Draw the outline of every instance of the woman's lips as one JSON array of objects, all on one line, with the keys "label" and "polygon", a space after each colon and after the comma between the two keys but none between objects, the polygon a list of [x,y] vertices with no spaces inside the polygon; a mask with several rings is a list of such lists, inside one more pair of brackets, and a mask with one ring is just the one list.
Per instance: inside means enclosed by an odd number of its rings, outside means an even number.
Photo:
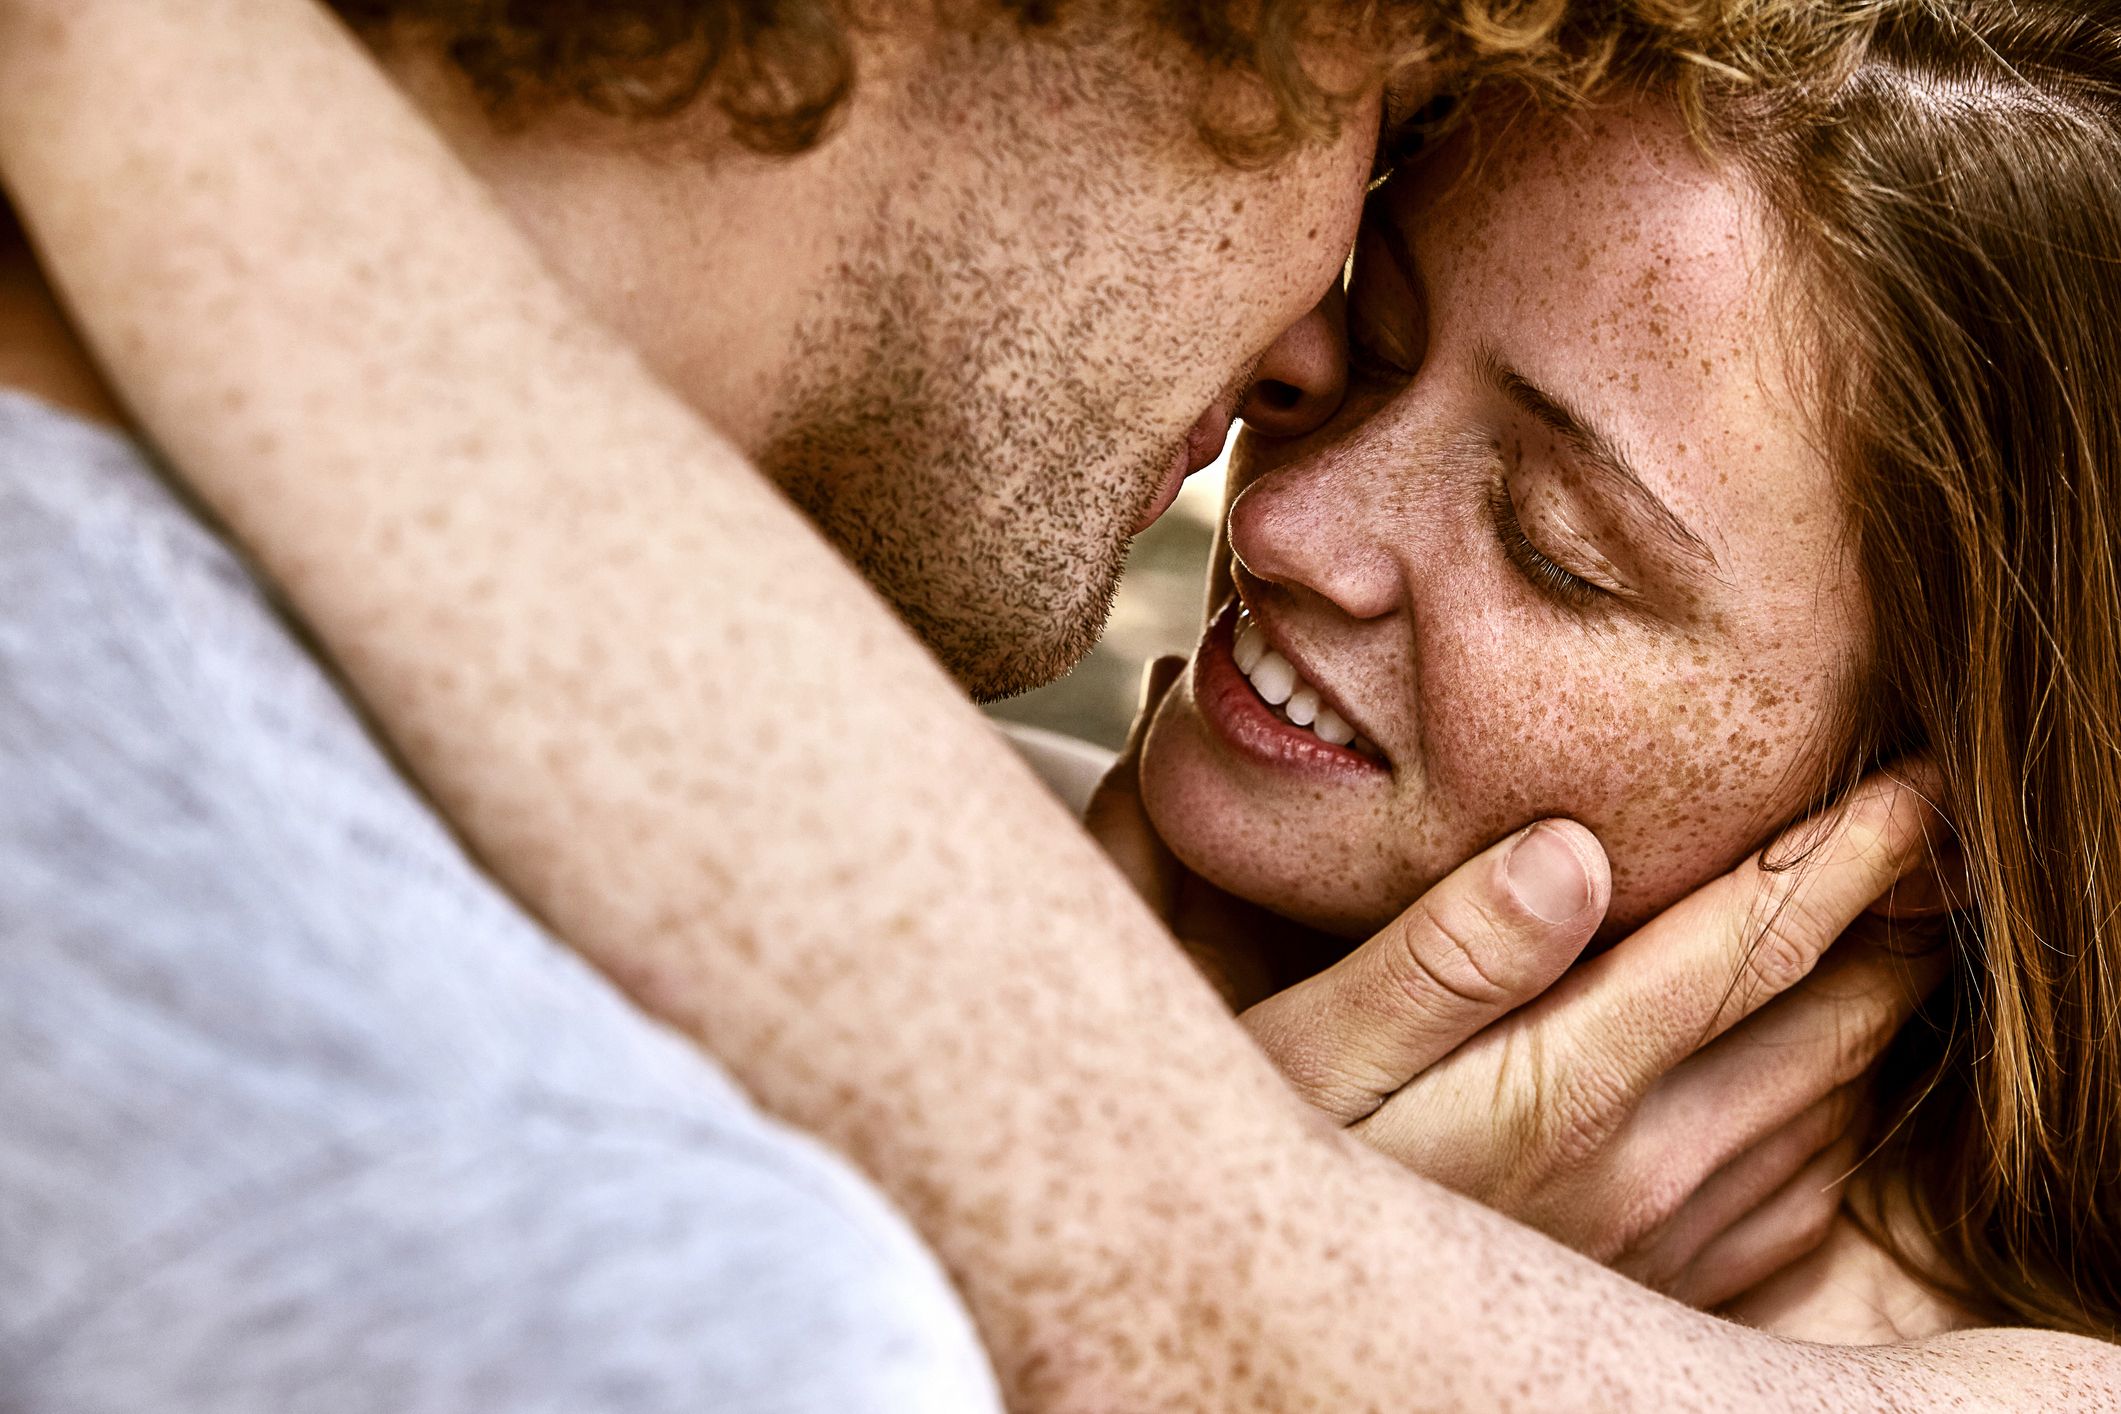
[{"label": "woman's lips", "polygon": [[1232,654],[1240,606],[1233,599],[1213,621],[1194,664],[1193,695],[1205,719],[1234,751],[1246,759],[1304,776],[1341,781],[1382,780],[1390,774],[1387,765],[1348,746],[1331,744],[1309,729],[1284,720],[1257,691]]}]

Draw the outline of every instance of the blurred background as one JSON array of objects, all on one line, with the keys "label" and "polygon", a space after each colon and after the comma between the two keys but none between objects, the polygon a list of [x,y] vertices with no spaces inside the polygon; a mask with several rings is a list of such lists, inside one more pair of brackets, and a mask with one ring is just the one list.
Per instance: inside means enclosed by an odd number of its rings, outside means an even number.
[{"label": "blurred background", "polygon": [[1208,561],[1219,516],[1228,443],[1221,457],[1188,480],[1171,510],[1134,541],[1115,605],[1102,641],[1069,676],[1045,688],[988,707],[991,716],[1058,732],[1114,749],[1122,745],[1136,705],[1143,667],[1161,654],[1190,654],[1200,635]]}]

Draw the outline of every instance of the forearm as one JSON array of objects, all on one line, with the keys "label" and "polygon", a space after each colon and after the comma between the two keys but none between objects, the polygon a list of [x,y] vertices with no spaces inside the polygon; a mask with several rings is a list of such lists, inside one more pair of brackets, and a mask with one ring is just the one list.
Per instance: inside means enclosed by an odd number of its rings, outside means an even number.
[{"label": "forearm", "polygon": [[756,475],[569,302],[474,184],[311,8],[281,0],[225,4],[208,32],[175,0],[67,0],[61,38],[17,3],[0,41],[0,168],[133,411],[314,627],[409,766],[504,883],[646,1004],[701,1039],[770,1107],[845,1147],[896,1197],[954,1270],[1020,1407],[1178,1408],[1773,1404],[1813,1379],[1869,1405],[1879,1367],[1735,1332],[1672,1306],[1347,1147],[1311,1124],[1135,901],[864,587]]},{"label": "forearm", "polygon": [[[768,1106],[849,1149],[905,1206],[953,1268],[1016,1391],[1068,1390],[1131,1339],[1181,1341],[1182,1302],[1141,1300],[1151,1272],[1185,1290],[1231,1295],[1232,1203],[1296,1201],[1268,1172],[1203,1203],[1177,1201],[1209,1152],[1297,1176],[1332,1159],[1135,902],[863,586],[759,478],[567,301],[487,199],[308,6],[226,5],[209,34],[190,5],[90,0],[43,8],[69,39],[10,32],[0,53],[0,160],[51,266],[137,417],[314,628],[406,763],[505,884],[646,1003],[702,1039]],[[1217,1096],[1184,1143],[1138,1144],[1192,1109],[1194,1089]],[[1143,1366],[1142,1404],[1200,1378]],[[1172,1250],[1136,1270],[1160,1228]]]}]

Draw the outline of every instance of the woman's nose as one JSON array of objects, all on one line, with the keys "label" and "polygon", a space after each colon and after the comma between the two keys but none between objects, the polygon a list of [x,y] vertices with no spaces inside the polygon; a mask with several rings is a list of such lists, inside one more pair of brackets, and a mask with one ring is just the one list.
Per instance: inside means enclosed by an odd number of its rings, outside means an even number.
[{"label": "woman's nose", "polygon": [[1348,478],[1354,475],[1339,447],[1327,447],[1272,470],[1246,487],[1231,507],[1228,526],[1230,549],[1247,572],[1258,579],[1318,596],[1352,619],[1374,619],[1389,615],[1402,605],[1407,591],[1396,559],[1373,532],[1376,519]]},{"label": "woman's nose", "polygon": [[1317,306],[1282,333],[1268,351],[1256,370],[1253,388],[1239,413],[1245,422],[1263,435],[1280,438],[1294,437],[1321,427],[1338,409],[1346,393],[1348,367],[1343,297],[1337,286]]}]

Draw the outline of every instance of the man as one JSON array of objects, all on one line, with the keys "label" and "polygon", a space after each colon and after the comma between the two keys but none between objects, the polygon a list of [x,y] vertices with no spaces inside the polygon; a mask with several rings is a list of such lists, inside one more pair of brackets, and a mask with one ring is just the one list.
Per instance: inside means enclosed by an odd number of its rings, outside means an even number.
[{"label": "man", "polygon": [[[648,1006],[697,1035],[771,1106],[845,1146],[909,1212],[960,1280],[1012,1400],[1028,1407],[1360,1407],[1383,1402],[1739,1402],[1789,1384],[1822,1402],[1991,1390],[2014,1350],[2039,1349],[2061,1394],[2093,1357],[2067,1342],[1828,1357],[1720,1331],[1309,1127],[1117,882],[969,722],[858,589],[685,407],[643,383],[628,351],[585,323],[488,207],[300,5],[256,0],[208,35],[157,5],[13,9],[0,162],[135,411],[320,631],[413,769],[504,881]],[[1188,144],[1199,76],[1152,26],[1033,42],[990,26],[961,32],[902,17],[865,44],[857,97],[834,143],[780,166],[713,148],[714,122],[642,151],[575,109],[494,129],[414,29],[381,38],[405,82],[556,266],[695,407],[772,467],[974,687],[1000,687],[1063,659],[1103,542],[1150,508],[1191,422],[1260,350],[1297,396],[1331,406],[1331,366],[1271,341],[1323,293],[1356,212],[1369,99],[1272,176],[1220,168]],[[1530,890],[1512,892],[1508,849],[1478,859],[1367,958],[1459,942],[1485,961],[1573,956],[1597,921],[1604,879],[1587,841],[1565,829]],[[1674,935],[1727,935],[1776,884],[1754,870],[1586,976],[1585,1034],[1643,1043],[1611,1010],[1637,967],[1708,1006],[1675,1012],[1673,1031],[1721,1023],[1736,946],[1676,967]],[[1798,966],[1918,856],[1919,813],[1879,791],[1796,894]],[[1256,302],[1218,323],[1219,264],[1177,309],[1183,378],[1134,360],[1128,260],[1230,258],[1301,235],[1248,277]],[[1013,419],[1045,399],[1110,435],[1037,453],[1044,478],[1110,457],[1023,527],[1003,513],[1041,490],[982,500]],[[929,175],[939,143],[975,114],[996,122],[993,154],[1050,146],[1080,161]],[[120,172],[168,228],[143,265],[135,214],[95,209],[93,175]],[[1679,1057],[1644,1043],[1587,1080],[1638,1094]],[[270,355],[298,329],[331,328],[364,373]],[[1271,203],[1247,237],[1191,234],[1183,212],[1222,194],[1221,223]],[[701,268],[745,301],[673,302],[667,272]],[[980,308],[1042,311],[979,359]],[[1406,1292],[1452,1282],[1476,1296],[1465,1308],[1409,1313]],[[324,174],[296,156],[337,142],[372,159]],[[184,311],[221,317],[188,367]],[[165,160],[182,152],[244,152],[237,168]],[[1106,177],[1055,201],[1054,173]],[[1038,285],[1057,254],[1074,257],[1074,280]],[[1075,344],[1100,376],[1069,383]],[[1061,531],[1052,563],[1024,558]]]}]

